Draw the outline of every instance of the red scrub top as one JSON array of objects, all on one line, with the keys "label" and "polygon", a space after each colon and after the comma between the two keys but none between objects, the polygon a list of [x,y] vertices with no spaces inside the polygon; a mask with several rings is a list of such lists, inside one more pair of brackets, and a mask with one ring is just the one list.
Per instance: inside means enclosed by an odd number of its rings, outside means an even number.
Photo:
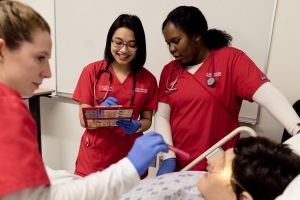
[{"label": "red scrub top", "polygon": [[[226,135],[239,126],[238,117],[241,105],[243,99],[252,101],[252,97],[256,90],[264,83],[269,81],[265,75],[246,54],[239,50],[231,47],[226,47],[218,50],[214,50],[204,62],[202,66],[193,74],[189,73],[177,60],[171,62],[164,67],[161,75],[159,87],[159,102],[163,102],[169,104],[171,109],[170,114],[170,122],[173,141],[175,146],[191,154],[191,158],[187,161],[177,156],[177,170],[180,170]],[[167,86],[178,77],[176,90],[172,92],[167,92]],[[213,72],[214,67],[214,76],[216,80],[216,84],[212,87],[207,86],[207,80]],[[206,170],[206,163],[204,160],[190,170]],[[238,138],[238,136],[224,144],[223,148],[227,149],[233,146]]]},{"label": "red scrub top", "polygon": [[45,170],[43,162],[40,153],[39,154],[36,138],[36,126],[27,107],[19,94],[14,90],[2,83],[0,83],[0,107],[1,111],[0,118],[0,189],[0,197],[28,188],[37,187],[43,185],[50,185],[49,180]]},{"label": "red scrub top", "polygon": [[[79,175],[84,176],[96,171],[100,171],[115,163],[126,156],[131,148],[136,138],[142,135],[142,133],[136,133],[129,135],[120,128],[118,127],[112,127],[108,128],[86,129],[82,137],[79,152],[76,163],[75,173]],[[157,109],[158,87],[155,77],[143,67],[136,75],[136,81],[134,103],[133,102],[134,110],[133,118],[138,119],[139,115],[144,111],[152,111]],[[107,97],[112,96],[118,99],[118,104],[125,106],[130,106],[133,86],[133,75],[130,73],[123,83],[119,81],[111,65],[109,68],[112,76],[112,81],[109,87],[109,77],[108,73],[103,73],[100,77],[97,84],[96,94],[98,98],[103,98],[107,90],[109,90]],[[106,65],[106,61],[102,60],[90,64],[85,67],[82,72],[73,95],[73,99],[79,102],[93,106],[99,105],[96,101],[94,95],[94,86],[96,78],[95,78],[99,71],[105,69]]]}]

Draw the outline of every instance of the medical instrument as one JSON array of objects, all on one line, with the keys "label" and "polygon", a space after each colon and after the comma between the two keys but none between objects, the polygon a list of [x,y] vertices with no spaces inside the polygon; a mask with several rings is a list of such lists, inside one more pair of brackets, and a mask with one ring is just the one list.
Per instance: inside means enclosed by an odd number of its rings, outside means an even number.
[{"label": "medical instrument", "polygon": [[[169,94],[177,90],[176,85],[183,71],[183,66],[182,68],[179,64],[179,62],[170,73],[168,77],[166,82],[166,86],[165,93],[168,94]],[[209,76],[206,82],[209,87],[213,87],[216,83],[216,80],[214,72],[215,70],[214,51],[212,51],[211,54],[212,63],[211,66],[211,73],[207,73],[210,75]],[[176,70],[178,73],[174,80],[172,81],[170,80],[174,74]]]},{"label": "medical instrument", "polygon": [[[168,77],[166,83],[166,88],[165,93],[168,94],[169,94],[177,90],[176,85],[178,81],[180,76],[181,76],[183,69],[184,68],[178,65],[180,64],[177,64],[176,67],[174,67]],[[170,81],[170,77],[171,79],[177,69],[178,70],[179,70],[177,75],[175,79],[171,82]]]},{"label": "medical instrument", "polygon": [[[101,102],[105,100],[109,92],[112,81],[113,76],[112,75],[111,71],[109,69],[110,64],[108,62],[106,66],[106,67],[98,72],[96,76],[96,78],[94,86],[94,96],[96,101],[100,104],[101,104]],[[102,75],[104,74],[107,73],[109,77],[109,83],[107,87],[106,86],[106,91],[103,97],[101,98],[97,97],[96,90],[98,81],[100,80],[101,76]],[[136,75],[137,74],[133,73],[133,81],[132,94],[130,104],[130,106],[133,106],[135,95],[136,79]]]},{"label": "medical instrument", "polygon": [[180,171],[184,171],[189,170],[197,164],[204,159],[210,154],[218,148],[220,147],[229,140],[235,136],[239,133],[243,131],[247,132],[250,136],[255,137],[257,136],[256,132],[252,129],[248,127],[244,126],[242,126],[237,128],[231,132],[223,138],[220,140],[215,144],[204,152],[190,163],[187,166],[180,170]]},{"label": "medical instrument", "polygon": [[189,159],[190,158],[190,154],[182,150],[171,145],[167,145],[170,150],[174,152],[180,156],[185,159]]},{"label": "medical instrument", "polygon": [[215,68],[214,64],[215,66],[214,57],[214,51],[211,52],[212,56],[211,58],[212,60],[212,66],[211,64],[212,68],[211,74],[210,76],[207,80],[207,84],[209,87],[213,87],[216,83],[216,80],[214,74],[214,66]]}]

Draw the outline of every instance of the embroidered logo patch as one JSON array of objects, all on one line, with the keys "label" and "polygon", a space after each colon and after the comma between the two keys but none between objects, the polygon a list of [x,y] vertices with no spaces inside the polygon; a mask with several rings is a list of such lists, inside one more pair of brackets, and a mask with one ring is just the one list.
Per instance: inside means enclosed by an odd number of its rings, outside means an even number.
[{"label": "embroidered logo patch", "polygon": [[[214,77],[221,77],[222,75],[222,73],[220,72],[215,72],[214,75]],[[212,73],[208,72],[206,73],[206,77],[212,77]]]},{"label": "embroidered logo patch", "polygon": [[265,76],[261,76],[260,78],[262,81],[267,80],[267,77]]},{"label": "embroidered logo patch", "polygon": [[105,85],[100,85],[99,87],[99,91],[113,91],[113,89],[114,91],[113,86]]},{"label": "embroidered logo patch", "polygon": [[148,90],[149,89],[141,88],[135,88],[135,92],[140,93],[145,93],[146,94]]}]

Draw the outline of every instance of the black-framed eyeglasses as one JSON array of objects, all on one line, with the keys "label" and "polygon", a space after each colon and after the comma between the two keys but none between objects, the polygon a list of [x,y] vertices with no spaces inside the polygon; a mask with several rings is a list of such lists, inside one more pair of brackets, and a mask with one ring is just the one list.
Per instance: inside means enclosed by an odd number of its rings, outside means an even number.
[{"label": "black-framed eyeglasses", "polygon": [[112,43],[113,47],[120,50],[121,49],[125,46],[130,52],[135,52],[137,51],[137,47],[136,42],[133,41],[131,42],[126,43],[120,40],[118,40],[114,39],[113,41],[112,39]]}]

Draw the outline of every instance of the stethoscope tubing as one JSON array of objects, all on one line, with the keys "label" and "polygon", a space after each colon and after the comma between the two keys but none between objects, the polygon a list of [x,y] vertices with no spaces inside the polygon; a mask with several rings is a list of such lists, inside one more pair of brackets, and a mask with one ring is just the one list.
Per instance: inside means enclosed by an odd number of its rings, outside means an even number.
[{"label": "stethoscope tubing", "polygon": [[[177,64],[174,68],[170,73],[168,77],[167,77],[165,89],[165,93],[169,94],[177,90],[176,85],[183,71],[183,67],[178,64],[180,63],[177,63]],[[214,74],[215,72],[215,66],[214,55],[214,51],[212,51],[211,54],[211,58],[212,62],[211,67],[211,74],[207,73],[209,74],[208,80],[207,78],[206,84],[210,87],[214,87],[214,86],[216,83],[216,79]],[[175,72],[175,71],[179,69],[180,71],[174,80],[175,81],[170,82],[170,79]]]},{"label": "stethoscope tubing", "polygon": [[[96,76],[96,78],[94,86],[94,97],[97,103],[101,104],[101,102],[105,100],[109,92],[109,90],[113,77],[113,76],[110,70],[109,69],[110,64],[108,62],[106,66],[106,67],[98,72]],[[96,92],[96,88],[98,83],[100,79],[102,74],[105,74],[103,73],[108,73],[109,75],[109,84],[107,88],[107,90],[103,98],[98,98]],[[132,94],[130,102],[130,106],[133,106],[135,97],[136,78],[136,74],[137,73],[133,72],[133,83]]]}]

